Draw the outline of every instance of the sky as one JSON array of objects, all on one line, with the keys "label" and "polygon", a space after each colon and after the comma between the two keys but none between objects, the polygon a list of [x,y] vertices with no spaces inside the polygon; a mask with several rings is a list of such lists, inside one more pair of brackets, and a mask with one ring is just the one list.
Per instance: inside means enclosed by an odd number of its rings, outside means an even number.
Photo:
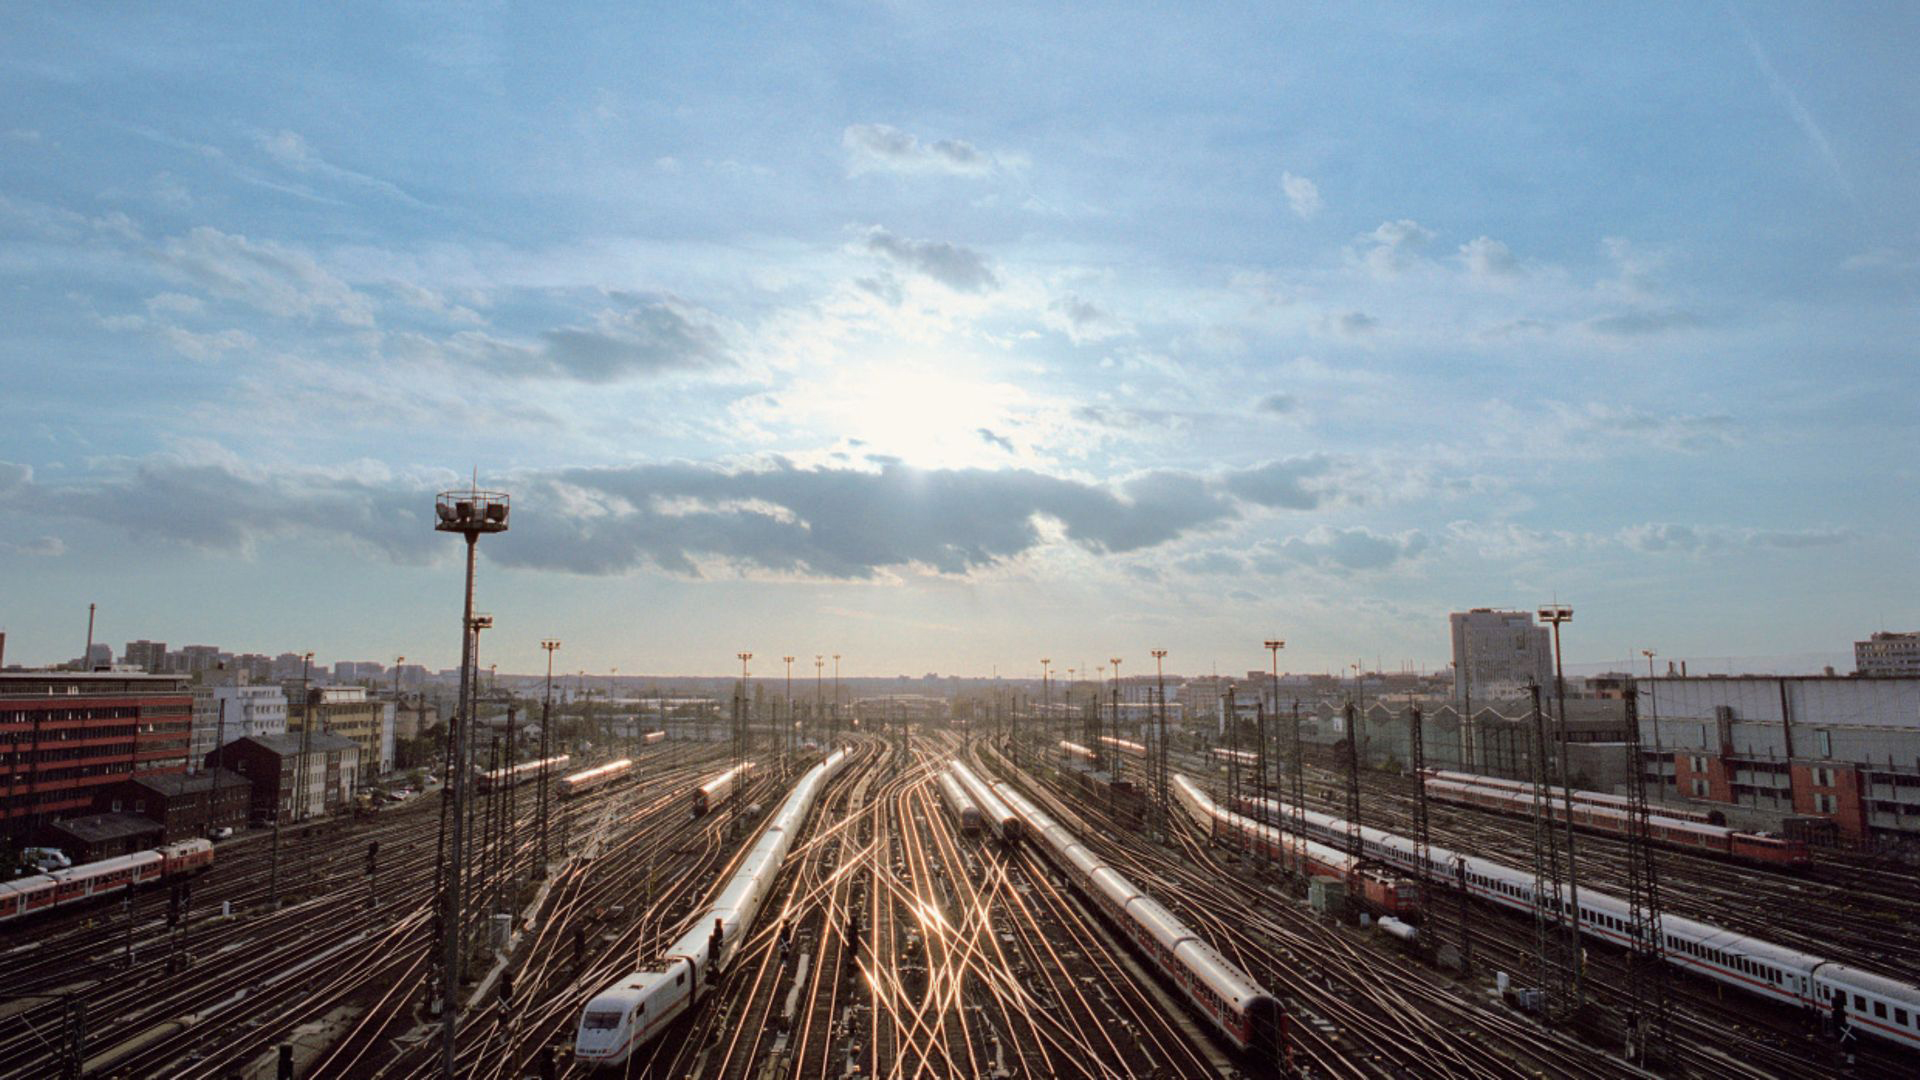
[{"label": "sky", "polygon": [[480,541],[477,606],[497,619],[483,649],[504,670],[537,671],[551,636],[563,670],[696,673],[839,652],[849,675],[1037,673],[1106,663],[1198,674],[1266,666],[1265,638],[1286,639],[1285,671],[1444,665],[1449,610],[1570,603],[1567,659],[1842,654],[1873,629],[1920,629],[1920,73],[1914,5],[1057,5],[461,5],[13,7],[0,46],[0,610],[10,663],[78,656],[89,602],[99,604],[98,639],[455,664],[461,594],[461,541],[431,528],[434,493],[474,482],[512,494],[511,530]]}]

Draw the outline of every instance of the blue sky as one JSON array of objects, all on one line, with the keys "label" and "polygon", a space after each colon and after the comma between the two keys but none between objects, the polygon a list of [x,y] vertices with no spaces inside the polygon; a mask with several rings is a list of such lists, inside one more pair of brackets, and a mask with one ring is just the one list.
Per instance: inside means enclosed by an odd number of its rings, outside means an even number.
[{"label": "blue sky", "polygon": [[1293,669],[1444,663],[1448,610],[1571,601],[1570,659],[1832,653],[1872,629],[1920,626],[1917,322],[1920,276],[1920,82],[1910,58],[1920,19],[1910,5],[1422,9],[1104,6],[1101,13],[843,4],[640,13],[627,7],[349,6],[235,14],[224,8],[16,9],[0,47],[0,582],[10,661],[77,655],[88,601],[101,603],[101,636],[452,664],[457,648],[458,542],[430,530],[432,493],[470,475],[515,495],[513,531],[483,542],[481,605],[497,615],[491,659],[533,670],[541,636],[561,636],[570,670],[725,671],[734,653],[844,653],[849,672],[1028,672],[1168,649],[1176,671],[1245,670],[1277,634]]}]

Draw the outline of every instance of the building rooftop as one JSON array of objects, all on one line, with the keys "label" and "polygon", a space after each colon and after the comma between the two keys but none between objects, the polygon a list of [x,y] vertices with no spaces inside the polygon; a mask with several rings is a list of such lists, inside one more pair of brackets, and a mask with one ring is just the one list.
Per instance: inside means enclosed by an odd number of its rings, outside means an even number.
[{"label": "building rooftop", "polygon": [[53,827],[91,844],[163,832],[160,824],[143,816],[125,813],[100,813],[56,821]]},{"label": "building rooftop", "polygon": [[[298,754],[303,750],[301,734],[274,734],[268,735],[245,736],[234,743],[252,743],[284,756]],[[315,732],[309,736],[305,749],[310,753],[359,748],[358,744],[344,737],[322,732]]]},{"label": "building rooftop", "polygon": [[166,692],[187,693],[190,679],[183,675],[155,675],[138,672],[37,670],[20,672],[0,672],[0,696],[56,697],[74,695],[81,696],[131,692],[143,693]]},{"label": "building rooftop", "polygon": [[245,786],[248,782],[247,777],[220,767],[195,774],[164,774],[138,777],[133,782],[166,796],[173,797],[192,792],[210,790],[216,786]]}]

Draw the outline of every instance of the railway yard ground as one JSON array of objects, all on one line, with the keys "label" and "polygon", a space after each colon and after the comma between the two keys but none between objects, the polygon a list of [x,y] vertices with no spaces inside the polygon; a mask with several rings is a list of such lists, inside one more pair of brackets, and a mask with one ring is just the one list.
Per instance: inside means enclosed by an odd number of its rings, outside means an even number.
[{"label": "railway yard ground", "polygon": [[[694,814],[689,794],[733,762],[721,743],[669,742],[638,750],[631,779],[554,802],[543,862],[535,798],[524,786],[475,799],[479,852],[469,861],[470,941],[454,1063],[460,1077],[1254,1077],[1610,1077],[1643,1075],[1621,1055],[1629,978],[1625,956],[1596,945],[1585,952],[1586,1011],[1553,1027],[1503,1001],[1497,979],[1527,980],[1535,940],[1532,922],[1441,888],[1428,890],[1416,946],[1317,908],[1285,866],[1216,843],[1189,817],[1105,804],[1071,785],[1041,746],[932,733],[903,741],[862,734],[794,837],[757,917],[705,997],[611,1069],[591,1071],[571,1052],[586,1002],[619,978],[647,967],[695,924],[806,764],[766,755],[725,805]],[[444,1070],[434,979],[442,799],[432,793],[382,811],[223,841],[174,927],[166,887],[47,913],[0,928],[0,1076],[184,1077],[271,1077],[286,1053],[298,1077],[431,1077]],[[1910,874],[1824,856],[1805,873],[1755,868],[1665,851],[1658,861],[1664,909],[1913,982],[1920,969],[1920,892]],[[1234,1048],[1043,846],[965,832],[936,782],[954,759],[1019,792],[1284,1007],[1284,1052],[1269,1061]],[[1811,1017],[1674,975],[1664,1075],[1748,1077],[1920,1076],[1911,1055],[1863,1040],[1842,1047]],[[1488,812],[1430,803],[1431,843],[1515,866],[1529,865],[1531,825]],[[1365,824],[1404,832],[1412,827],[1418,784],[1400,776],[1364,776]],[[1625,894],[1624,842],[1582,835],[1577,846],[1583,886]],[[1337,815],[1347,805],[1340,775],[1315,767],[1304,778],[1310,806]],[[1218,769],[1201,755],[1175,755],[1174,770],[1218,786]]]}]

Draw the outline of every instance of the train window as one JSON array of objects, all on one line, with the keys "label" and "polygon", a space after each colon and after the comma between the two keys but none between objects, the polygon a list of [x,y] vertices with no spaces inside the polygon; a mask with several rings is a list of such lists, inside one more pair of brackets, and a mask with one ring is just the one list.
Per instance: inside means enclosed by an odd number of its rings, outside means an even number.
[{"label": "train window", "polygon": [[1884,1002],[1876,1001],[1873,1004],[1875,1016],[1880,1019],[1887,1019],[1887,1007]]},{"label": "train window", "polygon": [[1866,1007],[1864,997],[1856,993],[1853,997],[1853,1006],[1855,1011],[1860,1012],[1864,1012]]},{"label": "train window", "polygon": [[622,1018],[620,1013],[607,1011],[591,1011],[585,1015],[582,1026],[586,1030],[610,1030],[619,1027]]},{"label": "train window", "polygon": [[1903,1027],[1908,1025],[1908,1010],[1896,1007],[1894,1010],[1895,1023]]}]

